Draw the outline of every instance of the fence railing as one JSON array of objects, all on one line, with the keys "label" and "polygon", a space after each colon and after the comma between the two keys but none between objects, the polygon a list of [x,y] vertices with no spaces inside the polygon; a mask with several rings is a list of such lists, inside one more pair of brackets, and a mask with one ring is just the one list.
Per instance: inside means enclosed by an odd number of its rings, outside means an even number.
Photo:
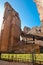
[{"label": "fence railing", "polygon": [[0,56],[0,60],[12,61],[21,62],[29,62],[38,63],[41,64],[39,63],[43,64],[43,54],[20,54],[8,53],[1,53]]}]

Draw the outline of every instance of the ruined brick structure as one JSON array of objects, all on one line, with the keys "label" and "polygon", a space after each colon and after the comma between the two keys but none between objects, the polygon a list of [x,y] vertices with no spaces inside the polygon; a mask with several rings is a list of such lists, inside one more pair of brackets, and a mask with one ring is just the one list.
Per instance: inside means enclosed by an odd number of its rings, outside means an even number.
[{"label": "ruined brick structure", "polygon": [[27,33],[31,30],[30,28],[25,26],[23,30],[26,34]]},{"label": "ruined brick structure", "polygon": [[[40,52],[39,48],[40,49],[38,42],[37,44],[32,44],[35,43],[36,39],[35,41],[33,36],[32,34],[32,38],[29,34],[31,34],[33,32],[34,35],[35,30],[33,29],[31,29],[25,26],[23,32],[21,29],[21,22],[19,16],[19,15],[11,6],[7,1],[5,4],[5,8],[3,20],[1,32],[1,37],[0,50],[2,52],[9,52],[22,53],[30,53],[34,52],[35,53],[39,53]],[[20,35],[22,38],[22,42],[20,39]],[[29,35],[28,37],[27,35],[27,33]],[[26,34],[26,37],[25,35]],[[35,33],[35,35],[36,35],[36,34]],[[23,36],[22,37],[22,35],[23,35]]]},{"label": "ruined brick structure", "polygon": [[20,37],[21,31],[20,33],[21,29],[21,22],[19,16],[19,15],[11,6],[7,1],[5,4],[5,10],[4,14],[2,27],[1,32],[1,49],[0,47],[1,51],[8,51],[6,50],[11,51],[12,51],[12,50],[17,44],[20,39]]},{"label": "ruined brick structure", "polygon": [[41,23],[41,31],[43,34],[43,0],[34,0],[36,4],[38,11]]}]

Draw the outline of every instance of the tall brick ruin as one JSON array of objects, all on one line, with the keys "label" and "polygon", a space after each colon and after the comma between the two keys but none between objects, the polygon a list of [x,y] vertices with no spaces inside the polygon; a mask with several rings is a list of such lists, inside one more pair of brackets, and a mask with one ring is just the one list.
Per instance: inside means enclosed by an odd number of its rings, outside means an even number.
[{"label": "tall brick ruin", "polygon": [[[34,34],[33,30],[34,32],[34,29],[31,29],[25,26],[23,32],[21,29],[21,22],[18,14],[11,6],[7,1],[5,4],[5,8],[3,20],[1,31],[1,37],[0,50],[2,52],[9,52],[22,53],[32,53],[34,51],[36,54],[37,52],[40,53],[39,46],[38,42],[37,44],[32,44],[36,42],[35,41],[33,38],[34,35],[32,35],[32,37],[27,36],[28,33],[28,35],[31,34],[33,32]],[[22,39],[21,41],[20,39],[20,35]],[[32,31],[31,32],[31,30],[32,30]],[[30,33],[29,34],[29,32],[30,32]],[[36,34],[35,33],[35,35],[36,35]]]},{"label": "tall brick ruin", "polygon": [[21,28],[21,22],[18,14],[11,6],[7,1],[4,6],[5,8],[5,10],[3,20],[1,32],[1,45],[0,49],[2,52],[9,51],[13,51],[15,46],[16,46],[19,40],[20,40]]}]

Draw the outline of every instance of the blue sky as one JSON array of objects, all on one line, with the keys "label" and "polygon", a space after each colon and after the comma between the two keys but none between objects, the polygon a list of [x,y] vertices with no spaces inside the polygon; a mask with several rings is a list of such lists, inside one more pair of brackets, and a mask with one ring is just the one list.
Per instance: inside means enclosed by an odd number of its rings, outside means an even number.
[{"label": "blue sky", "polygon": [[39,16],[36,5],[33,1],[34,0],[0,0],[0,28],[3,20],[4,7],[4,3],[6,2],[9,2],[14,9],[19,13],[19,16],[21,20],[21,26],[23,30],[24,26],[27,26],[31,28],[35,26],[40,26],[40,20]]}]

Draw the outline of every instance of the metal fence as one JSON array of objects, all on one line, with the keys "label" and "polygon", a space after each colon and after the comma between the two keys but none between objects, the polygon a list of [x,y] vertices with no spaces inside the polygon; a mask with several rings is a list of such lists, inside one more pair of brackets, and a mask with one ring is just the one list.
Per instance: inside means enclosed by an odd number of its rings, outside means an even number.
[{"label": "metal fence", "polygon": [[30,54],[20,54],[8,53],[1,53],[0,56],[0,60],[10,61],[21,62],[32,62],[34,64],[32,65],[36,64],[34,63],[43,64],[43,54],[32,54],[34,53]]}]

